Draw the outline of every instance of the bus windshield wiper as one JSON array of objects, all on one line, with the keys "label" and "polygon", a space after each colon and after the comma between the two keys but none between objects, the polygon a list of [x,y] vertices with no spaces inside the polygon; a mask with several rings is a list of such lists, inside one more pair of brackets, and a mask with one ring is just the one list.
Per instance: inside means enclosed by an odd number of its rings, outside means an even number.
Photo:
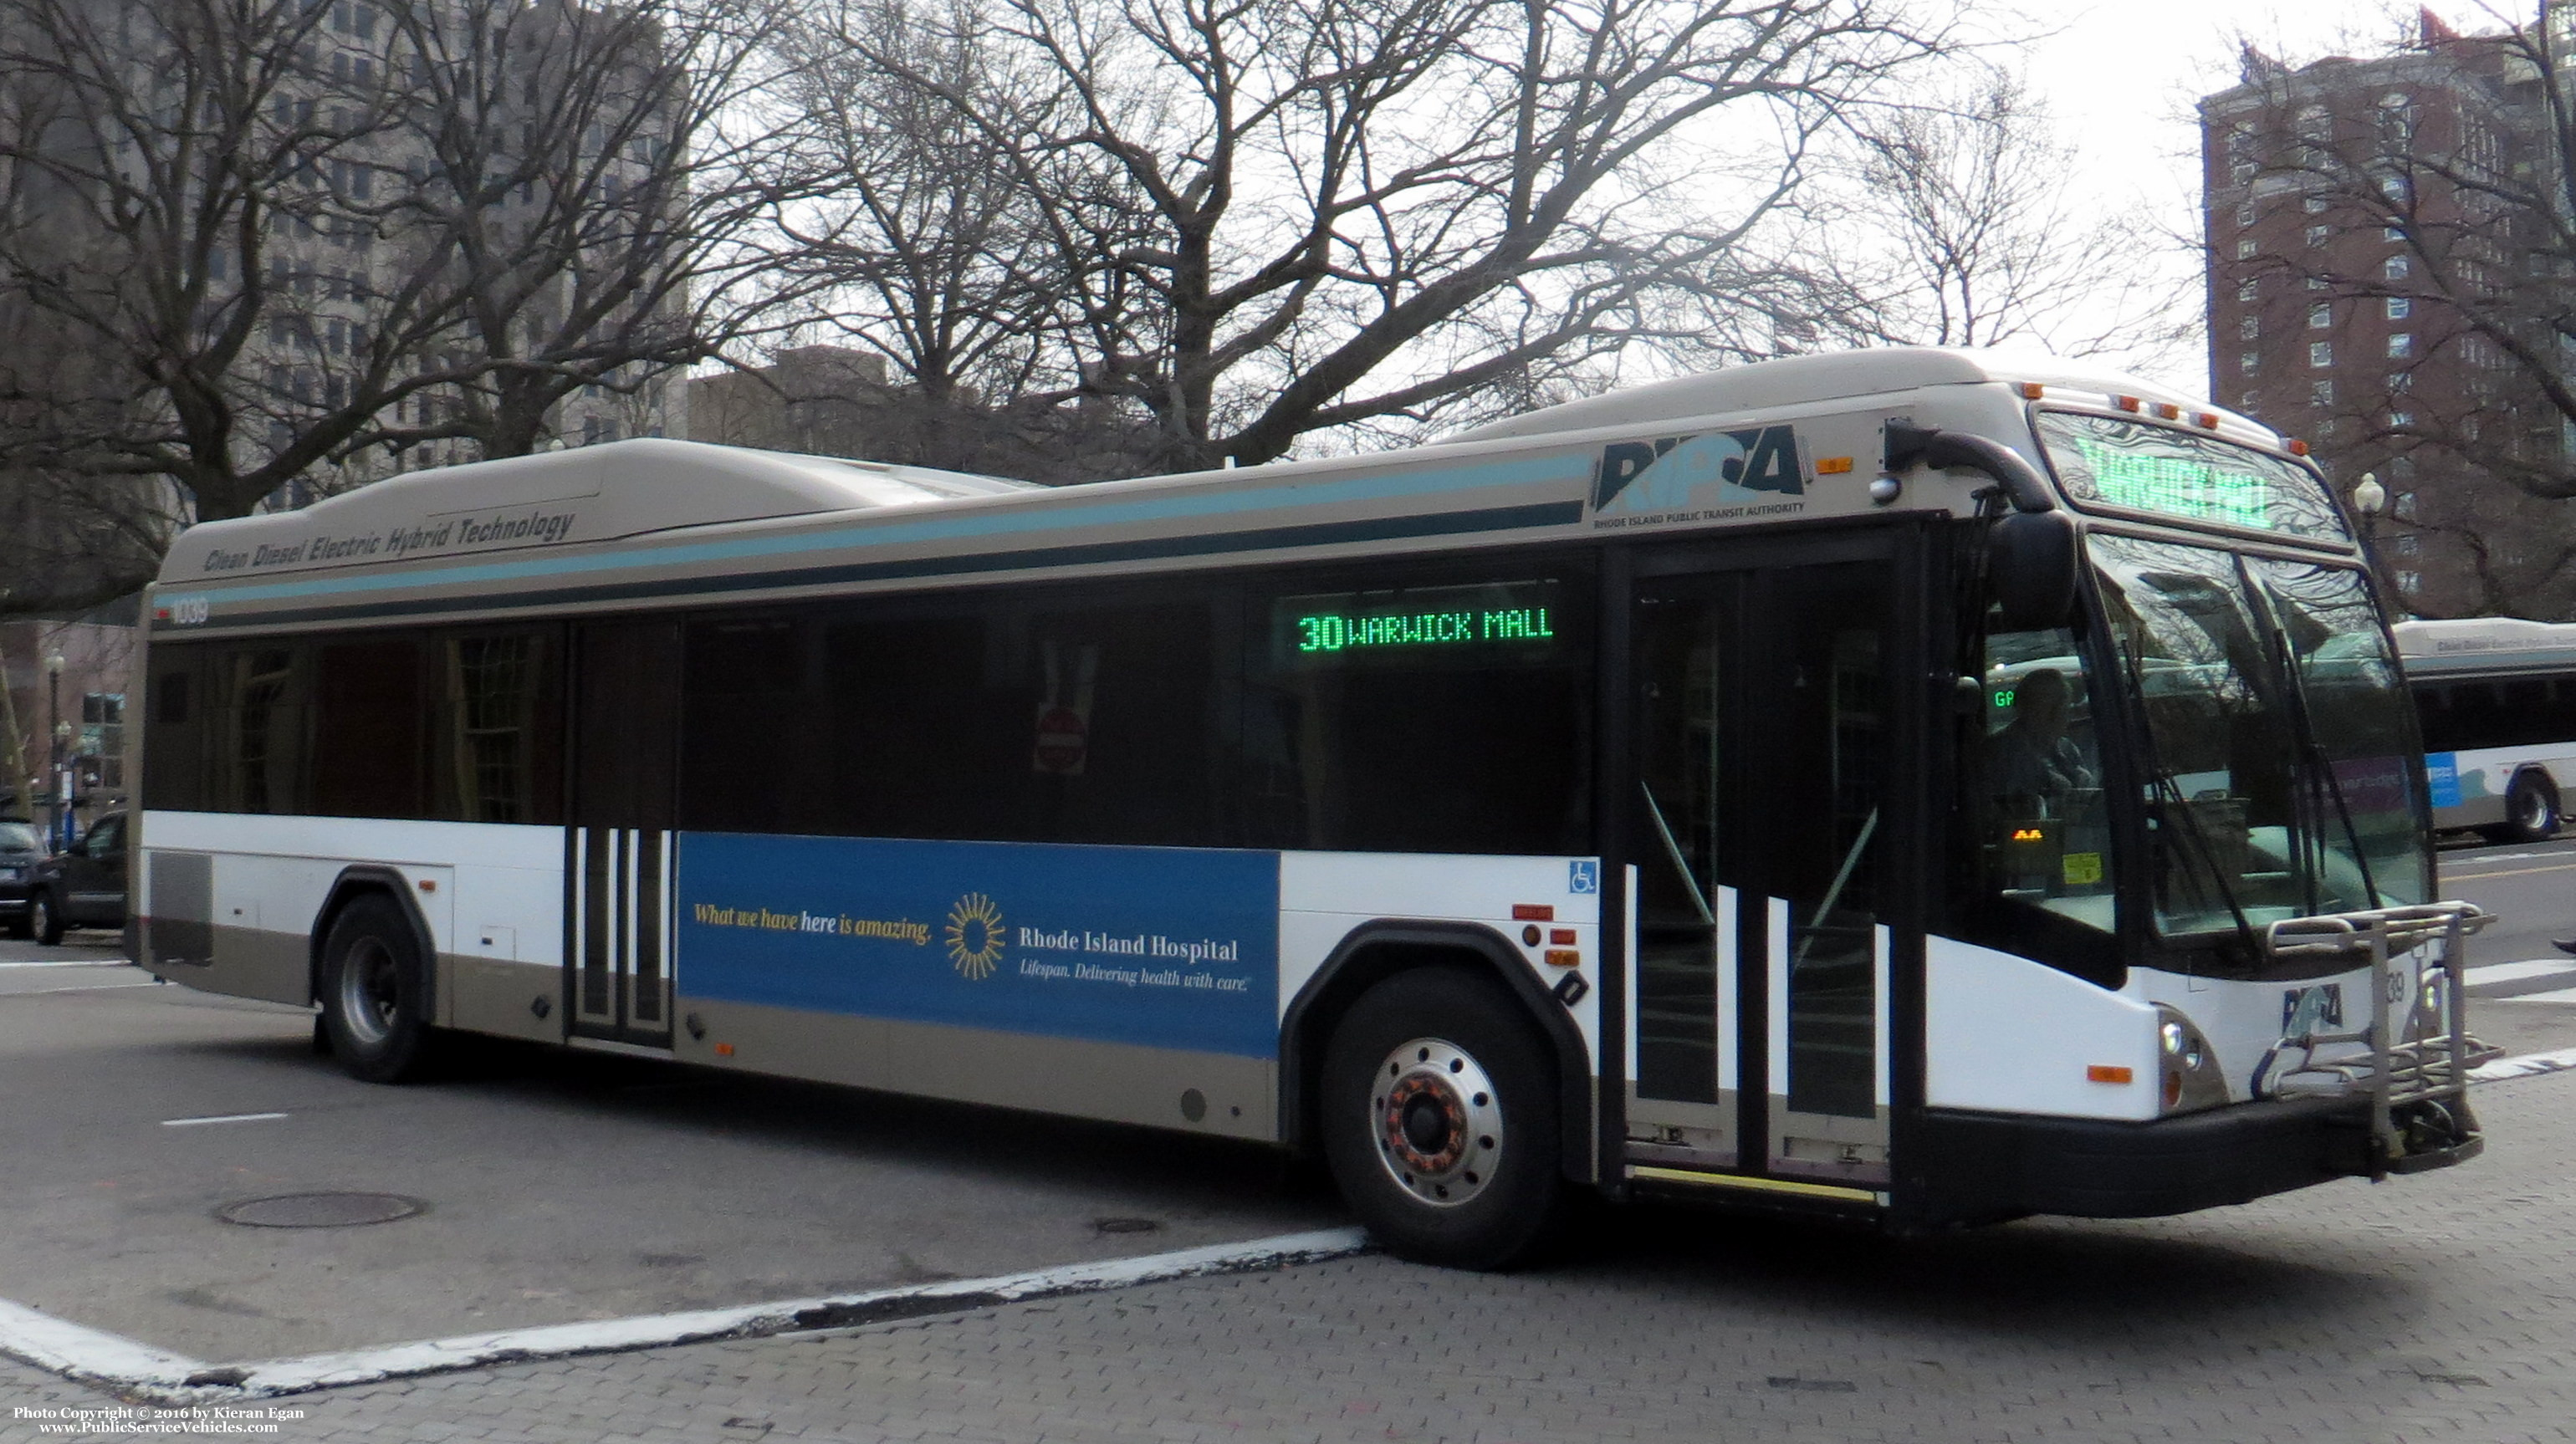
[{"label": "bus windshield wiper", "polygon": [[[2163,762],[2151,727],[2140,727],[2141,749],[2152,786],[2164,794],[2181,825],[2178,830],[2189,837],[2194,852],[2230,915],[2245,946],[2259,955],[2261,946],[2248,917],[2224,875],[2216,849],[2196,813]],[[2112,651],[2119,657],[2130,695],[2143,714],[2146,691],[2137,649],[2114,637],[2108,639]]]},{"label": "bus windshield wiper", "polygon": [[[2279,619],[2278,603],[2266,586],[2256,586],[2266,610],[2276,662],[2285,675],[2291,722],[2310,771],[2312,796],[2329,800],[2345,835],[2364,888],[2366,908],[2378,908],[2384,903],[2341,783],[2315,731],[2311,706],[2298,658],[2286,630]],[[2324,865],[2329,851],[2320,835],[2315,846],[2318,877],[2312,899],[2322,898]]]}]

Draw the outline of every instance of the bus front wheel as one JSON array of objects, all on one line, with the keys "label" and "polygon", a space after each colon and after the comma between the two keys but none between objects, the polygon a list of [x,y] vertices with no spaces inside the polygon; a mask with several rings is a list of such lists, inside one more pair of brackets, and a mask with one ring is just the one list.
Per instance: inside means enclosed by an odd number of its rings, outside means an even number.
[{"label": "bus front wheel", "polygon": [[1375,985],[1354,1004],[1332,1033],[1322,1074],[1320,1130],[1327,1162],[1345,1199],[1381,1244],[1403,1258],[1466,1268],[1501,1269],[1524,1261],[1550,1241],[1568,1201],[1558,1168],[1559,1132],[1554,1067],[1545,1041],[1513,1001],[1488,981],[1462,968],[1430,968],[1404,972]]},{"label": "bus front wheel", "polygon": [[424,1070],[430,1050],[425,963],[409,920],[396,902],[377,893],[354,899],[335,919],[325,941],[320,987],[323,1026],[333,1054],[351,1075],[367,1082],[396,1083],[415,1078]]},{"label": "bus front wheel", "polygon": [[2517,775],[2509,787],[2506,800],[2507,820],[2499,840],[2526,843],[2545,841],[2557,834],[2562,820],[2555,791],[2548,781],[2529,772]]}]

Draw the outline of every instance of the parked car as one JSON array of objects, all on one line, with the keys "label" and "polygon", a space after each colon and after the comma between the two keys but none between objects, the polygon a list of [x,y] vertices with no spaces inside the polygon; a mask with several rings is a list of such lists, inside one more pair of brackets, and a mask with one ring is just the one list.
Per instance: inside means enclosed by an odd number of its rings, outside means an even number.
[{"label": "parked car", "polygon": [[31,930],[28,916],[34,871],[44,855],[43,840],[35,825],[23,818],[0,817],[0,936],[27,937]]},{"label": "parked car", "polygon": [[27,902],[26,925],[38,942],[49,946],[58,943],[67,927],[123,928],[127,918],[128,872],[125,838],[126,813],[114,812],[99,817],[80,841],[36,865]]}]

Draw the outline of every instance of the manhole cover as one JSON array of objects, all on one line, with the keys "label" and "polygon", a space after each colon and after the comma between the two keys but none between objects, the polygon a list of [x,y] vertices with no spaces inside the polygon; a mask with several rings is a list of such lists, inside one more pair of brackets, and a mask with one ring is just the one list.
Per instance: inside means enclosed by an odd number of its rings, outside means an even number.
[{"label": "manhole cover", "polygon": [[421,1201],[388,1193],[321,1192],[273,1196],[230,1203],[215,1211],[222,1221],[246,1226],[292,1228],[346,1227],[384,1223],[420,1214],[426,1206]]}]

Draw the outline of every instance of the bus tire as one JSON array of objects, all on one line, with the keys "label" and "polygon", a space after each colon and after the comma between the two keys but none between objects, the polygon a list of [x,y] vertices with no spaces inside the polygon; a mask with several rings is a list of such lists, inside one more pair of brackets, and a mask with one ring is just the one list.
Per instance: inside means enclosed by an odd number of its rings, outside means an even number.
[{"label": "bus tire", "polygon": [[1559,1117],[1554,1064],[1545,1041],[1515,1002],[1487,979],[1460,967],[1411,969],[1380,982],[1359,998],[1334,1028],[1326,1052],[1318,1100],[1322,1150],[1341,1193],[1381,1245],[1402,1258],[1463,1268],[1504,1269],[1525,1261],[1551,1241],[1568,1204],[1559,1169]]},{"label": "bus tire", "polygon": [[326,938],[319,978],[322,1023],[332,1053],[348,1073],[362,1081],[390,1084],[420,1077],[430,1060],[432,1032],[427,1019],[428,985],[426,966],[410,919],[396,902],[377,892],[353,898],[338,914]]},{"label": "bus tire", "polygon": [[2506,798],[2506,822],[2500,830],[2506,842],[2532,843],[2548,840],[2558,832],[2562,822],[2555,790],[2545,778],[2527,771],[2516,776],[2509,786]]},{"label": "bus tire", "polygon": [[49,947],[61,944],[64,931],[64,924],[59,907],[50,890],[40,888],[31,894],[28,905],[27,924],[29,935],[40,945]]}]

